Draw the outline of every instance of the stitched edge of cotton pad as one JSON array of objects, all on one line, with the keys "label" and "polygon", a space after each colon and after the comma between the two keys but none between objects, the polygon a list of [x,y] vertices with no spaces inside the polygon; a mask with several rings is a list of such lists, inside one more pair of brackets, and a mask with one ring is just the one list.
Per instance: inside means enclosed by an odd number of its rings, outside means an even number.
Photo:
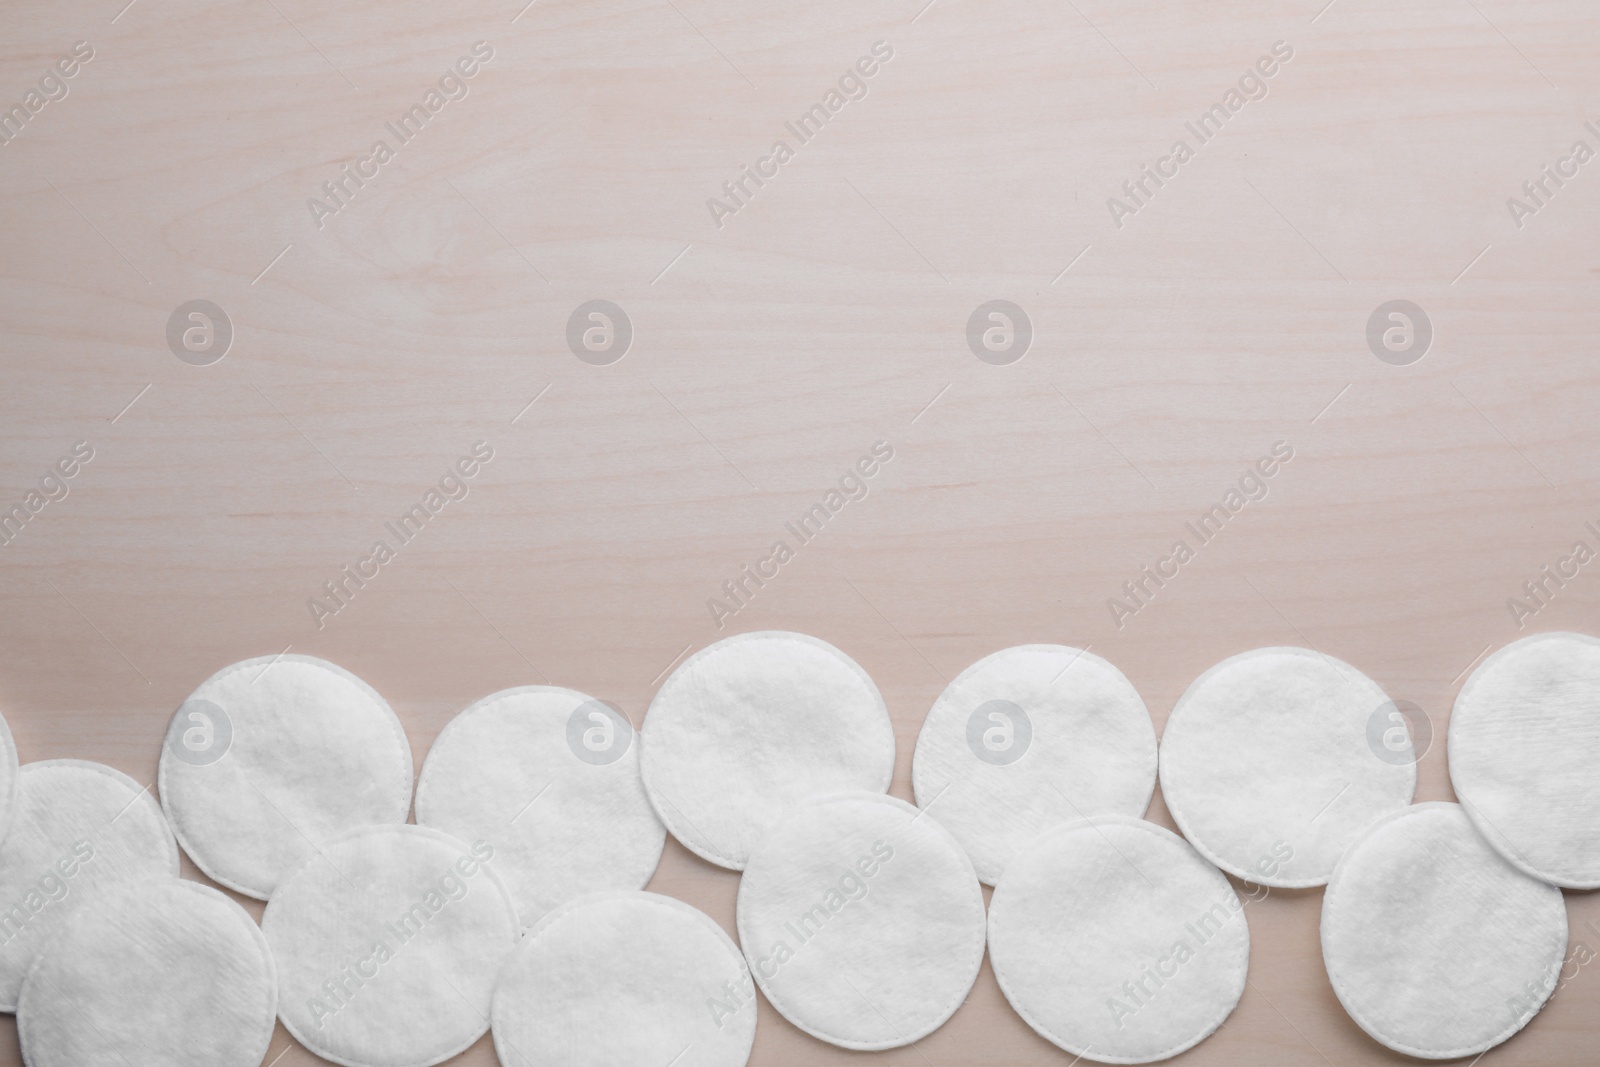
[{"label": "stitched edge of cotton pad", "polygon": [[[1467,797],[1474,789],[1463,790],[1456,777],[1456,763],[1451,757],[1455,734],[1447,728],[1446,739],[1447,766],[1450,771],[1452,789],[1470,821],[1493,850],[1519,871],[1541,881],[1560,887],[1582,890],[1600,889],[1600,877],[1585,881],[1557,880],[1548,872],[1536,869],[1522,855],[1514,843],[1495,826],[1477,813],[1477,806]],[[1521,651],[1533,644],[1553,639],[1574,640],[1600,648],[1600,639],[1573,631],[1550,631],[1521,638],[1496,650],[1471,673],[1459,692],[1452,707],[1451,726],[1456,722],[1455,714],[1470,697],[1476,683],[1480,683],[1494,664],[1514,651]]]},{"label": "stitched edge of cotton pad", "polygon": [[[756,990],[755,982],[742,951],[720,924],[698,908],[676,898],[643,890],[610,889],[591,892],[560,905],[542,918],[524,934],[518,945],[508,954],[500,969],[501,977],[512,965],[515,957],[528,950],[535,939],[554,923],[585,907],[618,899],[644,902],[673,911],[689,914],[716,935],[738,969],[750,983],[750,990],[753,1000]],[[497,1059],[502,1064],[528,1061],[519,1051],[515,1062],[503,1052],[499,1034],[495,1031],[494,1024],[502,983],[501,978],[497,976],[490,1006],[490,1031]],[[758,1022],[753,1017],[744,1053],[746,1063],[752,1051]]]},{"label": "stitched edge of cotton pad", "polygon": [[[1018,1004],[1000,963],[990,951],[991,966],[1006,1001],[1031,1028],[1061,1049],[1085,1059],[1112,1064],[1140,1064],[1156,1062],[1174,1057],[1196,1046],[1216,1032],[1236,1010],[1248,980],[1250,937],[1248,921],[1243,924],[1244,937],[1236,964],[1243,968],[1246,978],[1228,1011],[1211,1027],[1192,1039],[1146,1058],[1098,1056],[1069,1044],[1033,1017],[1028,1010]],[[1188,840],[1159,825],[1143,819],[1117,815],[1105,815],[1075,821],[1052,828],[1025,846],[1025,850],[1038,849],[1053,839],[1106,823],[1114,823],[1146,830],[1192,851],[1204,862],[1209,863]],[[988,918],[989,940],[1000,925],[992,900]],[[1230,883],[1226,886],[1237,900],[1237,892]],[[1246,919],[1242,912],[1242,901],[1240,919]]]},{"label": "stitched edge of cotton pad", "polygon": [[[970,976],[961,986],[948,1005],[940,1009],[931,1025],[910,1035],[901,1035],[891,1042],[856,1042],[836,1037],[796,1019],[767,992],[757,968],[749,967],[749,957],[741,951],[753,981],[771,1006],[790,1023],[811,1036],[838,1047],[860,1051],[883,1051],[909,1046],[941,1028],[969,997],[978,977],[987,945],[987,910],[976,872],[966,851],[948,830],[931,817],[926,822],[961,861],[970,876],[984,924],[983,936],[977,939],[977,950],[970,964]],[[806,807],[819,806],[844,800],[886,803],[912,816],[911,825],[926,812],[897,797],[883,793],[854,791],[826,795],[808,800],[792,808],[776,822],[753,852],[761,848],[781,824]],[[742,878],[735,900],[736,927],[741,947],[747,939],[742,920],[743,910],[738,902],[744,891],[744,882]]]},{"label": "stitched edge of cotton pad", "polygon": [[[925,804],[923,798],[924,790],[919,783],[917,756],[921,751],[932,710],[948,695],[964,684],[970,675],[997,657],[1012,652],[1076,653],[1062,674],[1082,659],[1107,670],[1127,687],[1145,716],[1150,729],[1150,741],[1156,757],[1151,769],[1150,779],[1139,814],[1146,815],[1153,800],[1159,773],[1159,742],[1148,706],[1137,689],[1121,670],[1107,660],[1085,649],[1053,644],[1027,644],[1004,648],[982,657],[963,670],[936,698],[918,733],[913,749],[911,783],[916,806],[925,811],[943,792],[935,793]],[[979,882],[992,888],[998,883],[999,875],[991,880],[979,873]]]},{"label": "stitched edge of cotton pad", "polygon": [[[140,796],[148,792],[150,786],[142,785],[130,776],[106,764],[73,758],[63,758],[37,761],[22,765],[18,774],[31,768],[37,771],[68,767],[92,771],[111,778],[125,785],[135,797],[127,805],[130,810]],[[149,801],[155,808],[154,814],[159,814],[158,823],[164,831],[163,838],[169,858],[172,877],[179,878],[181,868],[179,846],[168,820],[156,802],[156,798],[150,796]]]},{"label": "stitched edge of cotton pad", "polygon": [[[430,761],[435,753],[467,719],[490,705],[509,698],[530,694],[557,693],[576,698],[580,704],[596,699],[582,692],[565,687],[545,685],[524,685],[496,691],[472,702],[452,717],[434,739],[418,773],[414,790],[413,811],[418,820],[417,825],[428,825],[424,820],[423,809],[427,806]],[[638,743],[638,731],[634,730],[634,742]]]},{"label": "stitched edge of cotton pad", "polygon": [[[385,713],[395,733],[401,753],[400,765],[404,804],[393,824],[372,824],[377,825],[404,825],[412,805],[414,765],[409,741],[397,716],[388,702],[360,677],[332,662],[301,654],[285,654],[278,656],[263,656],[240,661],[216,672],[192,690],[191,694],[234,673],[254,666],[284,661],[305,663],[326,669],[352,682],[368,694]],[[169,753],[163,740],[158,766],[157,787],[160,793],[162,808],[183,851],[207,877],[225,887],[255,900],[266,901],[270,899],[270,891],[265,892],[220,875],[191,845],[185,833],[182,815],[171,808],[166,800]],[[278,882],[282,882],[289,872],[280,872]]]},{"label": "stitched edge of cotton pad", "polygon": [[[1442,1060],[1481,1054],[1504,1043],[1531,1023],[1533,1016],[1501,1031],[1486,1043],[1459,1049],[1431,1051],[1413,1047],[1378,1033],[1353,1011],[1340,990],[1340,984],[1327,964],[1326,919],[1337,898],[1340,878],[1360,848],[1387,824],[1426,810],[1460,808],[1457,804],[1436,801],[1415,804],[1379,817],[1346,849],[1329,881],[1319,918],[1319,944],[1329,982],[1346,1014],[1370,1037],[1386,1048],[1420,1058]],[[1560,908],[1563,923],[1562,950],[1564,956],[1566,939],[1570,931],[1564,896]],[[1555,984],[1540,1006],[1541,1011],[1555,991]],[[1468,815],[1468,824],[1476,834],[1476,828]],[[1560,890],[1550,885],[1551,890],[1560,895]],[[1549,886],[1542,879],[1533,879]]]},{"label": "stitched edge of cotton pad", "polygon": [[641,776],[650,805],[673,838],[693,853],[718,866],[742,872],[749,858],[742,862],[719,854],[708,844],[687,840],[679,831],[681,824],[663,812],[663,806],[677,807],[670,799],[658,796],[658,790],[652,785],[646,757],[646,735],[650,728],[650,711],[670,683],[693,664],[715,651],[721,651],[736,643],[754,640],[789,639],[809,643],[830,653],[863,681],[876,704],[888,733],[889,755],[880,785],[874,788],[885,795],[893,779],[897,742],[892,721],[882,694],[867,672],[854,659],[832,644],[810,635],[791,631],[766,630],[734,635],[715,642],[695,652],[671,672],[653,697],[639,732]]},{"label": "stitched edge of cotton pad", "polygon": [[[276,964],[264,934],[252,917],[236,902],[218,890],[190,880],[175,878],[172,882],[184,892],[197,892],[203,896],[212,896],[231,905],[244,920],[265,964],[270,1004],[269,1023],[258,1050],[251,1053],[256,1061],[264,1059],[270,1047],[277,1018],[278,994],[278,980]],[[24,1052],[24,1063],[29,1067],[33,1067],[33,1059],[26,1055],[28,1023],[32,1016],[18,1012],[17,1021],[19,1043]],[[36,956],[24,977],[23,988],[25,994],[30,981],[45,959],[46,951],[42,949]]]},{"label": "stitched edge of cotton pad", "polygon": [[[92,771],[114,779],[125,785],[134,796],[127,806],[131,808],[148,789],[129,776],[107,765],[91,761],[67,758],[38,761],[21,765],[18,776],[19,784],[22,773],[35,769],[39,771],[63,768],[74,768]],[[181,865],[178,845],[168,820],[157,804],[156,813],[160,815],[158,822],[164,832],[163,837],[169,855],[171,876],[175,879],[180,877]],[[17,1002],[0,1003],[0,1012],[15,1014]],[[151,803],[155,804],[154,798],[149,798]]]},{"label": "stitched edge of cotton pad", "polygon": [[[605,889],[585,894],[559,905],[526,931],[514,953],[523,951],[523,945],[530,943],[555,922],[575,911],[590,905],[616,900],[634,900],[685,913],[706,924],[717,934],[738,968],[748,973],[749,969],[742,950],[719,924],[703,911],[677,898],[645,890]],[[509,956],[502,968],[511,966]]]},{"label": "stitched edge of cotton pad", "polygon": [[8,767],[10,771],[10,784],[3,802],[0,806],[0,845],[8,833],[15,817],[20,787],[20,762],[12,733],[4,717],[0,715],[0,763]]},{"label": "stitched edge of cotton pad", "polygon": [[[444,1062],[464,1052],[489,1032],[489,1017],[485,1015],[483,1029],[476,1031],[469,1040],[450,1051],[428,1060],[414,1060],[401,1064],[375,1064],[365,1061],[343,1059],[309,1042],[280,1011],[277,1017],[286,1030],[301,1046],[314,1055],[343,1067],[427,1067]],[[397,824],[370,824],[352,828],[324,841],[321,847],[326,848],[360,836],[383,833],[397,833],[404,836],[426,835],[470,855],[470,845],[457,837],[429,827],[401,823]],[[510,892],[492,866],[492,861],[480,861],[479,873],[487,875],[499,894],[515,936],[506,951],[508,955],[516,949],[523,928]],[[318,851],[280,878],[280,884],[285,884],[312,863],[324,858]],[[270,900],[261,920],[262,935],[267,936],[270,922],[274,915]],[[491,985],[490,1006],[492,1011],[493,989]]]},{"label": "stitched edge of cotton pad", "polygon": [[[1266,879],[1258,871],[1252,872],[1236,866],[1217,855],[1193,832],[1183,811],[1166,788],[1166,759],[1158,747],[1158,778],[1163,780],[1163,798],[1184,839],[1205,859],[1221,870],[1251,884],[1286,889],[1312,888],[1326,885],[1332,876],[1331,870],[1327,878],[1319,878],[1286,880],[1281,878]],[[1175,704],[1162,730],[1163,740],[1172,722],[1190,700],[1211,677],[1222,670],[1244,660],[1269,655],[1290,655],[1321,660],[1330,663],[1340,670],[1348,669],[1371,684],[1387,698],[1387,694],[1374,680],[1348,663],[1315,651],[1294,646],[1269,646],[1231,656],[1213,665],[1192,682]],[[1414,799],[1416,788],[1416,763],[1405,765],[1410,781],[1409,797]]]}]

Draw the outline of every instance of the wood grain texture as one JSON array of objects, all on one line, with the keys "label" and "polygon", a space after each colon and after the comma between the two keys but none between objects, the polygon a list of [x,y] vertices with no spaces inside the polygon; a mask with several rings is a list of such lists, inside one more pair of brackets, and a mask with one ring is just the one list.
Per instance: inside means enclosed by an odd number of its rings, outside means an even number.
[{"label": "wood grain texture", "polygon": [[[1134,680],[1160,727],[1187,683],[1220,658],[1263,644],[1307,644],[1350,662],[1430,715],[1437,738],[1420,765],[1418,800],[1452,799],[1442,738],[1463,673],[1488,649],[1537,629],[1599,630],[1600,580],[1585,569],[1519,630],[1506,601],[1600,522],[1595,223],[1600,222],[1600,162],[1589,162],[1518,226],[1506,203],[1600,121],[1600,24],[1582,0],[1215,2],[827,0],[795,9],[719,0],[360,2],[145,0],[66,4],[9,3],[0,48],[0,106],[11,107],[79,40],[95,55],[0,151],[0,508],[10,509],[80,440],[95,457],[0,550],[0,702],[24,760],[87,757],[151,782],[166,720],[193,687],[221,665],[286,649],[331,659],[375,685],[401,715],[418,762],[453,713],[497,688],[549,680],[615,701],[638,721],[667,666],[724,634],[768,627],[813,633],[855,656],[884,690],[898,733],[895,795],[907,798],[914,737],[945,681],[985,653],[1026,641],[1091,646]],[[1344,1015],[1318,951],[1319,890],[1253,904],[1250,985],[1225,1027],[1179,1060],[1198,1065],[1400,1063]],[[850,1054],[805,1037],[763,1003],[752,1064],[1067,1064],[1008,1008],[988,967],[950,1023],[909,1050]],[[719,631],[706,605],[879,439],[896,458]],[[1295,459],[1120,628],[1106,604],[1280,439]],[[479,440],[495,459],[331,619],[314,620],[307,604]],[[706,205],[880,40],[894,58],[720,228]],[[1485,1067],[1586,1062],[1600,1032],[1600,975],[1585,967]],[[1280,40],[1294,57],[1119,228],[1107,205]],[[701,907],[731,931],[736,878],[670,843],[651,888]],[[219,303],[237,334],[225,359],[204,368],[175,359],[163,335],[174,308],[193,298]],[[591,367],[566,349],[567,316],[594,297],[622,304],[636,333],[620,363]],[[994,297],[1025,307],[1036,336],[1021,362],[992,367],[967,350],[967,316]],[[1421,362],[1391,367],[1367,349],[1368,314],[1396,297],[1425,307],[1436,336]],[[403,146],[385,131],[481,40],[494,56]],[[395,152],[319,229],[306,202],[383,137]],[[1600,908],[1592,894],[1568,893],[1573,944],[1600,948]],[[269,1058],[289,1067],[315,1060],[279,1030]],[[0,1066],[20,1063],[10,1020],[0,1024]],[[494,1064],[487,1039],[457,1062]],[[1173,826],[1158,793],[1149,818]]]}]

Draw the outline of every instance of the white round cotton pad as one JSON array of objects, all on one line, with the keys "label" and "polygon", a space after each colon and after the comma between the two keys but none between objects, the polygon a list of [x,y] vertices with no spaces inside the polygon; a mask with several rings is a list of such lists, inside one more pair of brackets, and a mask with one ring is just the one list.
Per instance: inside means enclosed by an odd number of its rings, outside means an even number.
[{"label": "white round cotton pad", "polygon": [[276,1019],[276,974],[263,934],[248,913],[217,890],[189,881],[164,878],[125,886],[114,896],[77,910],[71,923],[45,946],[27,975],[16,1014],[22,1054],[28,1067],[258,1067],[266,1055]]},{"label": "white round cotton pad", "polygon": [[1227,879],[1178,836],[1152,823],[1121,816],[1101,816],[1052,829],[1014,856],[992,897],[989,916],[989,952],[996,977],[1008,1001],[1037,1032],[1070,1053],[1104,1063],[1144,1063],[1164,1059],[1191,1048],[1217,1029],[1234,1009],[1245,987],[1249,958],[1249,936],[1243,906]]},{"label": "white round cotton pad", "polygon": [[1519,872],[1489,847],[1457,804],[1424,803],[1382,817],[1348,850],[1328,884],[1322,907],[1321,944],[1328,975],[1341,1004],[1364,1031],[1388,1048],[1414,1056],[1439,1059],[1472,1056],[1501,1043],[1526,1025],[1555,989],[1567,948],[1567,919],[1561,890]]},{"label": "white round cotton pad", "polygon": [[1600,887],[1600,693],[1600,640],[1576,633],[1546,633],[1522,639],[1497,651],[1473,672],[1456,699],[1448,730],[1448,760],[1452,784],[1459,800],[1481,834],[1507,860],[1526,873],[1559,886],[1586,889]]},{"label": "white round cotton pad", "polygon": [[993,885],[1012,856],[1025,844],[1052,826],[1102,813],[1141,816],[1148,806],[1156,780],[1157,752],[1155,732],[1144,702],[1122,673],[1105,660],[1086,651],[1054,645],[1028,645],[996,652],[965,669],[935,702],[918,737],[913,762],[913,783],[917,799],[966,849],[982,882]]},{"label": "white round cotton pad", "polygon": [[282,876],[306,860],[320,842],[356,826],[404,823],[410,806],[412,771],[410,748],[397,718],[382,698],[356,676],[328,662],[299,654],[242,661],[217,673],[198,687],[171,719],[159,765],[159,795],[181,845],[204,873],[224,886],[257,899],[267,899]]},{"label": "white round cotton pad", "polygon": [[14,1012],[25,973],[43,944],[86,904],[116,896],[129,882],[179,875],[178,847],[156,801],[133,779],[107,766],[79,760],[48,760],[21,766],[16,813],[0,851],[0,1010]]},{"label": "white round cotton pad", "polygon": [[667,828],[690,850],[720,866],[739,870],[766,829],[787,809],[802,800],[844,791],[886,791],[892,777],[895,741],[886,706],[871,679],[854,661],[824,641],[792,632],[758,632],[727,638],[696,653],[675,670],[654,697],[642,729],[641,770],[650,801]]},{"label": "white round cotton pad", "polygon": [[970,860],[955,839],[929,815],[898,799],[881,794],[849,793],[800,804],[778,821],[752,852],[737,893],[737,928],[745,956],[766,997],[784,1017],[814,1037],[850,1049],[878,1050],[908,1045],[941,1026],[963,1001],[977,976],[985,944],[984,899]]},{"label": "white round cotton pad", "polygon": [[715,922],[689,905],[668,897],[636,891],[604,891],[577,899],[552,911],[524,939],[502,969],[493,997],[492,1024],[497,1055],[503,1067],[542,1067],[549,1064],[581,1064],[585,1067],[666,1067],[742,1067],[748,1061],[756,1025],[755,991],[739,949]]},{"label": "white round cotton pad", "polygon": [[494,978],[521,931],[510,895],[489,864],[494,850],[483,841],[469,845],[434,829],[401,825],[358,828],[323,844],[306,864],[286,877],[265,909],[262,926],[279,970],[279,1016],[291,1034],[315,1054],[346,1067],[427,1067],[462,1052],[486,1031]]},{"label": "white round cotton pad", "polygon": [[647,799],[639,773],[639,747],[627,718],[612,706],[572,690],[541,685],[498,692],[469,706],[447,725],[431,748],[418,779],[415,804],[417,821],[468,841],[487,840],[496,850],[495,866],[515,898],[523,924],[531,927],[549,910],[578,895],[602,889],[640,889],[650,880],[662,851],[666,832]]},{"label": "white round cotton pad", "polygon": [[1264,648],[1232,657],[1210,668],[1188,688],[1170,714],[1160,744],[1160,780],[1164,798],[1179,828],[1200,853],[1227,872],[1259,885],[1298,888],[1324,884],[1347,846],[1378,816],[1410,805],[1417,775],[1408,742],[1402,752],[1369,743],[1369,724],[1394,706],[1377,684],[1346,663],[1300,648]]}]

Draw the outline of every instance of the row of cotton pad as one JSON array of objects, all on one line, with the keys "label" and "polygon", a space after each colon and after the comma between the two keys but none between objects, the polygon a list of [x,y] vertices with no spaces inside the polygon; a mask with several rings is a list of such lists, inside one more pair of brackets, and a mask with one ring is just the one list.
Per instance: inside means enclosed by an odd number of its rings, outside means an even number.
[{"label": "row of cotton pad", "polygon": [[[1600,787],[1590,769],[1599,750],[1600,641],[1558,633],[1518,642],[1486,660],[1462,690],[1450,728],[1451,773],[1463,805],[1412,804],[1415,756],[1395,705],[1354,667],[1304,649],[1263,649],[1224,661],[1194,682],[1173,711],[1159,749],[1145,704],[1119,671],[1091,653],[1051,645],[1005,649],[963,671],[929,711],[912,762],[918,809],[888,796],[895,737],[871,678],[838,649],[802,634],[753,633],[722,641],[690,657],[659,690],[638,736],[617,708],[569,690],[535,686],[496,694],[468,707],[441,732],[418,778],[412,827],[410,749],[389,706],[360,679],[322,661],[293,655],[236,664],[205,682],[173,717],[160,763],[160,801],[183,848],[218,883],[269,902],[260,930],[222,894],[176,879],[176,847],[160,808],[125,775],[77,760],[18,765],[7,732],[1,758],[0,908],[0,1006],[15,1005],[30,1065],[122,1063],[123,1047],[168,1063],[258,1064],[276,1011],[297,1039],[326,1058],[359,1067],[425,1067],[465,1049],[492,1023],[502,1063],[560,1062],[582,1047],[594,1062],[667,1061],[694,1046],[697,1062],[743,1064],[756,1025],[751,974],[777,1010],[807,1032],[849,1049],[907,1045],[941,1025],[965,999],[987,946],[1005,996],[1034,1029],[1069,1051],[1105,1062],[1148,1062],[1188,1049],[1222,1024],[1243,991],[1249,954],[1245,904],[1217,868],[1268,887],[1329,885],[1323,912],[1323,953],[1336,992],[1354,1020],[1383,1044],[1421,1057],[1472,1055],[1515,1033],[1553,991],[1567,936],[1559,885],[1600,885]],[[664,844],[664,826],[696,854],[743,873],[736,906],[741,953],[712,920],[676,901],[643,892]],[[1188,842],[1144,820],[1159,766],[1165,797]],[[997,886],[987,918],[978,881]]]}]

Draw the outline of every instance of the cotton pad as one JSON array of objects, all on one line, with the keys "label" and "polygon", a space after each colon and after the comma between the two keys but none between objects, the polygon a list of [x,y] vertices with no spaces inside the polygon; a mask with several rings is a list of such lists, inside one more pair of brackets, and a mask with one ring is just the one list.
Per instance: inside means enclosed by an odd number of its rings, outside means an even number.
[{"label": "cotton pad", "polygon": [[284,879],[265,910],[262,926],[279,970],[279,1015],[289,1032],[315,1054],[346,1067],[429,1067],[465,1050],[487,1030],[491,991],[500,966],[516,942],[520,927],[511,897],[490,865],[495,850],[485,842],[466,843],[434,829],[402,825],[363,827],[321,844],[311,859]]},{"label": "cotton pad", "polygon": [[1528,1023],[1555,989],[1566,952],[1568,928],[1561,890],[1521,873],[1490,848],[1458,804],[1425,803],[1383,816],[1345,853],[1327,887],[1322,909],[1321,944],[1328,976],[1343,1007],[1363,1030],[1388,1048],[1414,1056],[1439,1059],[1474,1056],[1506,1040]]},{"label": "cotton pad", "polygon": [[605,891],[576,899],[552,911],[524,939],[503,967],[493,997],[492,1024],[497,1055],[503,1067],[543,1067],[548,1064],[582,1064],[586,1067],[666,1067],[744,1067],[754,1039],[757,1012],[754,988],[739,949],[715,922],[689,905],[668,897],[636,891]]},{"label": "cotton pad", "polygon": [[1154,728],[1143,701],[1122,673],[1104,659],[1082,650],[1052,645],[1030,645],[1006,649],[981,659],[961,673],[935,702],[918,737],[913,762],[913,782],[918,804],[933,815],[966,849],[982,882],[993,886],[1013,854],[1050,827],[1101,813],[1141,816],[1148,806],[1156,780],[1157,750]]},{"label": "cotton pad", "polygon": [[133,779],[107,766],[79,760],[48,760],[21,766],[15,817],[0,850],[0,1011],[15,1011],[23,978],[40,948],[84,906],[117,896],[128,883],[159,877],[176,878],[180,870],[177,845],[156,801]]},{"label": "cotton pad", "polygon": [[1063,825],[1030,842],[1013,859],[993,894],[989,915],[989,956],[1001,989],[1013,1008],[1040,1034],[1068,1052],[1104,1063],[1144,1063],[1169,1058],[1196,1045],[1223,1024],[1244,991],[1249,959],[1249,934],[1242,903],[1226,878],[1180,838],[1160,826],[1134,818],[1108,815]]},{"label": "cotton pad", "polygon": [[0,842],[4,839],[15,813],[19,784],[19,761],[12,734],[5,719],[0,716]]},{"label": "cotton pad", "polygon": [[762,833],[787,809],[800,801],[841,791],[886,791],[894,768],[894,735],[885,704],[873,682],[856,663],[833,646],[809,636],[783,632],[759,632],[730,637],[697,652],[673,672],[653,699],[642,730],[641,769],[648,796],[665,826],[690,850],[720,866],[740,870]]},{"label": "cotton pad", "polygon": [[640,889],[650,880],[662,851],[666,832],[647,799],[639,773],[639,748],[628,720],[617,709],[574,690],[534,685],[493,694],[469,706],[445,727],[430,750],[417,782],[416,821],[469,841],[486,840],[496,849],[495,867],[513,894],[524,926],[532,926],[549,910],[578,895],[601,889]]},{"label": "cotton pad", "polygon": [[849,793],[802,803],[778,820],[751,854],[737,893],[737,926],[744,955],[768,1000],[787,1020],[819,1039],[850,1049],[875,1050],[908,1045],[940,1027],[961,1004],[976,978],[984,950],[985,922],[982,892],[967,853],[933,817],[896,798],[874,793]]},{"label": "cotton pad", "polygon": [[1507,860],[1525,873],[1560,886],[1585,889],[1600,887],[1600,740],[1600,640],[1576,633],[1546,633],[1522,639],[1497,651],[1473,672],[1456,699],[1448,731],[1448,761],[1454,791],[1481,834]]},{"label": "cotton pad", "polygon": [[1261,885],[1297,888],[1324,884],[1347,846],[1377,816],[1406,807],[1413,797],[1416,777],[1411,745],[1402,737],[1399,749],[1369,744],[1369,724],[1395,707],[1376,684],[1348,664],[1303,648],[1264,648],[1232,657],[1210,668],[1188,688],[1170,714],[1160,745],[1160,778],[1164,799],[1182,832],[1202,855],[1235,876]]},{"label": "cotton pad", "polygon": [[404,823],[410,806],[412,770],[410,748],[397,718],[383,699],[356,676],[328,662],[299,654],[242,661],[207,679],[176,712],[169,726],[159,766],[159,795],[181,845],[204,873],[224,886],[257,899],[267,899],[283,874],[302,863],[322,841],[355,826]]},{"label": "cotton pad", "polygon": [[216,890],[190,881],[165,878],[122,886],[116,894],[79,909],[72,922],[46,944],[27,975],[16,1014],[23,1059],[31,1067],[128,1067],[159,1064],[163,1067],[259,1067],[267,1052],[276,1017],[276,977],[272,959],[260,929],[240,906]]}]

